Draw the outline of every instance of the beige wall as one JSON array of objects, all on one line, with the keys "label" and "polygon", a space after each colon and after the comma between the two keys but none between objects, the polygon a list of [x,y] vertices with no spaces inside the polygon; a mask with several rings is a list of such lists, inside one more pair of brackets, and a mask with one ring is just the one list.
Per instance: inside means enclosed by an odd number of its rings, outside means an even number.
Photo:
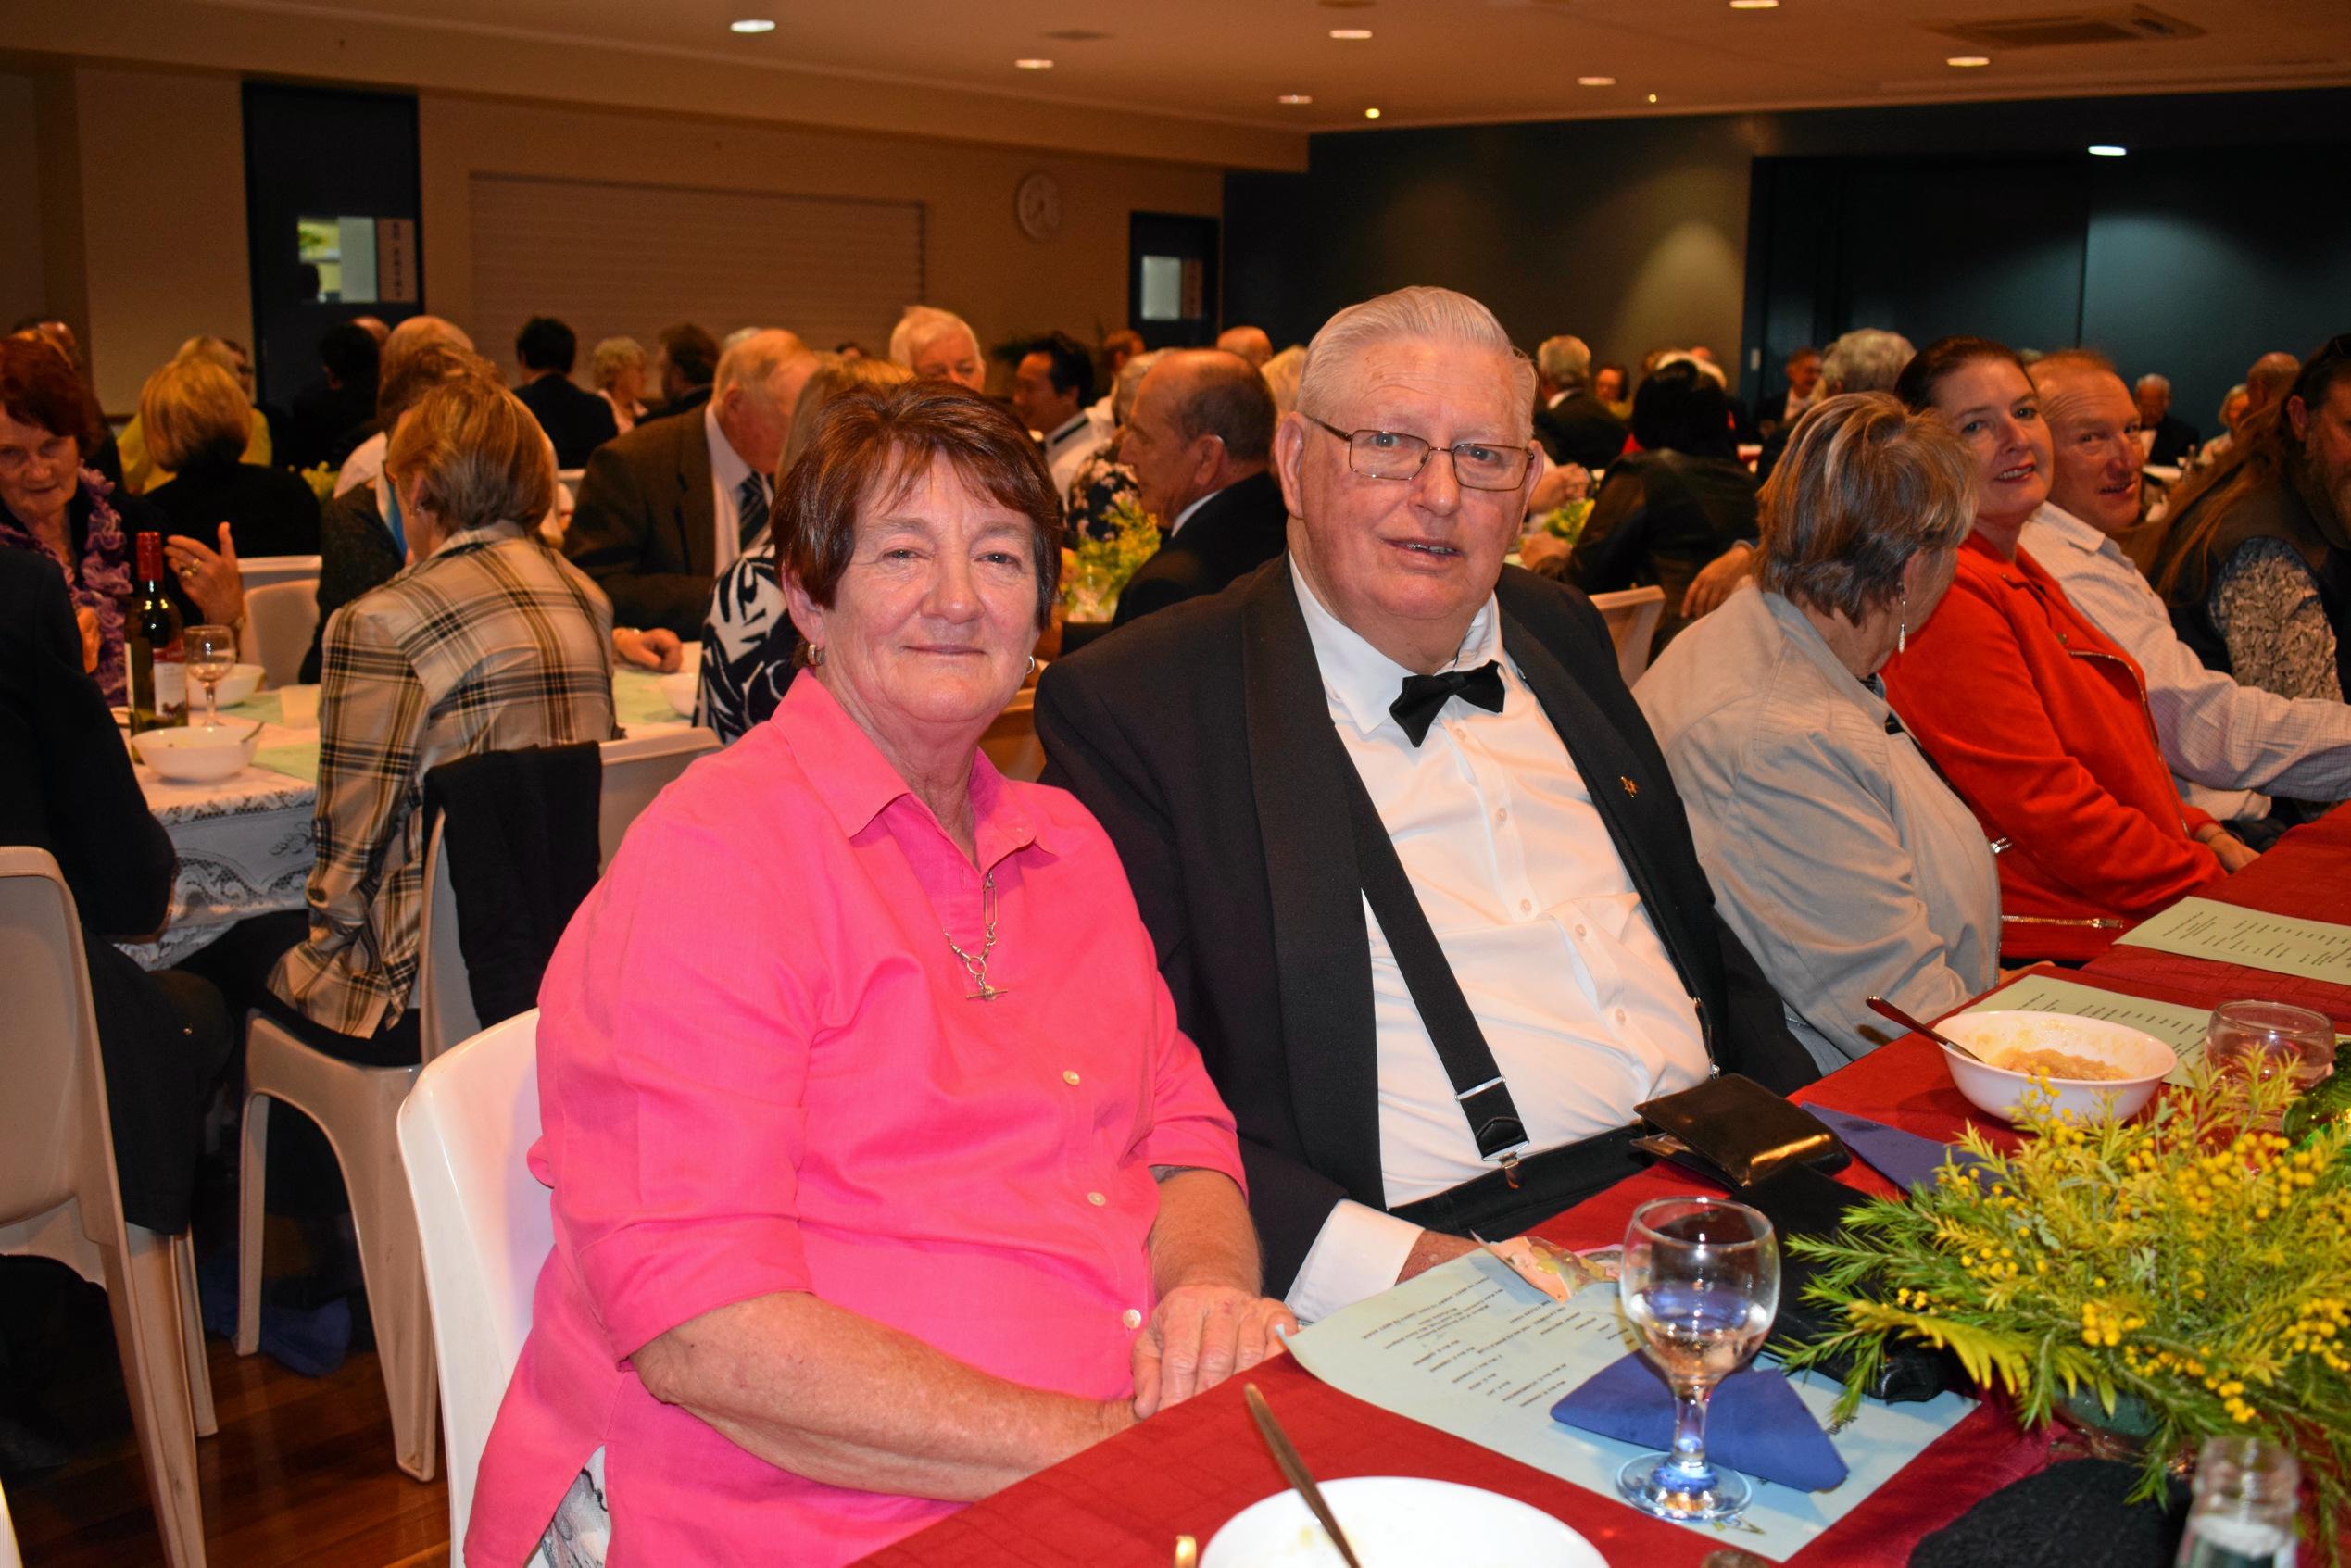
[{"label": "beige wall", "polygon": [[[1125,325],[1128,216],[1135,209],[1218,216],[1223,179],[1215,169],[920,140],[424,94],[420,101],[423,272],[430,308],[465,324],[471,313],[470,182],[476,172],[665,184],[710,189],[920,201],[925,207],[925,275],[930,302],[962,313],[987,341],[1057,327],[1092,343],[1100,330]],[[1063,221],[1060,232],[1043,242],[1028,239],[1013,220],[1013,188],[1024,176],[1039,169],[1052,174],[1062,189]],[[735,323],[709,322],[720,333]]]},{"label": "beige wall", "polygon": [[8,150],[0,159],[0,331],[24,316],[51,309],[44,284],[44,233],[34,80],[28,74],[0,72],[0,148]]}]

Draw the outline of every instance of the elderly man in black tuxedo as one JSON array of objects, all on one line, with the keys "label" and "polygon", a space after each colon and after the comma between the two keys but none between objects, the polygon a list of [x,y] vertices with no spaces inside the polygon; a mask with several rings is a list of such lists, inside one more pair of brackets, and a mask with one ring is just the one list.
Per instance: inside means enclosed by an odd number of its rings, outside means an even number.
[{"label": "elderly man in black tuxedo", "polygon": [[1788,1089],[1814,1076],[1755,965],[1718,919],[1666,766],[1620,678],[1603,621],[1579,594],[1502,565],[1542,465],[1530,445],[1533,370],[1483,305],[1443,289],[1409,288],[1341,311],[1317,335],[1273,451],[1289,508],[1289,552],[1215,596],[1175,606],[1051,667],[1037,696],[1050,781],[1075,789],[1117,843],[1179,1013],[1237,1118],[1272,1290],[1317,1317],[1500,1236],[1533,1223],[1630,1173],[1636,1104],[1701,1082],[1718,1066]]},{"label": "elderly man in black tuxedo", "polygon": [[1262,375],[1244,359],[1224,349],[1164,353],[1140,383],[1119,449],[1120,459],[1135,471],[1142,508],[1162,521],[1162,545],[1122,590],[1113,624],[1121,625],[1182,600],[1214,593],[1284,550],[1287,515],[1280,486],[1267,468],[1277,412]]}]

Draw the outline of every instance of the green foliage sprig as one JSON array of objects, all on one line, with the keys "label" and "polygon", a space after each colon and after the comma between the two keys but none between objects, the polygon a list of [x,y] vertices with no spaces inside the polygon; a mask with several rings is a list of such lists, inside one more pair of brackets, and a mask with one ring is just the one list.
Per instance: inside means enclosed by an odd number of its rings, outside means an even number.
[{"label": "green foliage sprig", "polygon": [[2137,1122],[2079,1118],[2036,1090],[2018,1117],[2021,1146],[2005,1154],[1972,1126],[1960,1144],[1982,1164],[1975,1173],[1951,1164],[1908,1200],[1875,1199],[1853,1211],[1837,1238],[1789,1237],[1789,1250],[1823,1265],[1805,1294],[1841,1315],[1844,1326],[1785,1355],[1791,1368],[1851,1357],[1839,1414],[1850,1413],[1892,1342],[1911,1338],[1950,1350],[1980,1386],[2005,1389],[2028,1425],[2047,1424],[2062,1403],[2091,1398],[2106,1417],[2144,1415],[2143,1472],[2132,1497],[2155,1496],[2173,1462],[2218,1434],[2263,1436],[2290,1449],[2303,1466],[2332,1561],[2351,1508],[2351,1128],[2320,1124],[2299,1147],[2269,1131],[2293,1094],[2284,1077],[2253,1085],[2201,1068]]}]

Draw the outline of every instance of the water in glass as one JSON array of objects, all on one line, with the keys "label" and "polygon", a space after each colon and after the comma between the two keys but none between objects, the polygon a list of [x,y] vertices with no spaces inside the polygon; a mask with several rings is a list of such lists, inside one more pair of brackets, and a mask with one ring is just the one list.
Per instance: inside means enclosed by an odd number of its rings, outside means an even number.
[{"label": "water in glass", "polygon": [[2336,1040],[2331,1021],[2316,1011],[2282,1003],[2256,1000],[2229,1001],[2214,1010],[2207,1024],[2206,1059],[2225,1073],[2263,1080],[2288,1073],[2297,1093],[2306,1093],[2333,1072]]}]

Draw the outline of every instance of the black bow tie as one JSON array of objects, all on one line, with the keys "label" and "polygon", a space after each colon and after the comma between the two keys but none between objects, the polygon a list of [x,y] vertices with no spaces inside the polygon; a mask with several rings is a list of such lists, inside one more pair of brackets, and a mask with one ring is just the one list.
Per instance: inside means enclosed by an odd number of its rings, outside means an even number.
[{"label": "black bow tie", "polygon": [[1446,671],[1430,675],[1412,674],[1402,680],[1400,696],[1390,705],[1389,712],[1416,747],[1422,744],[1432,722],[1447,700],[1455,696],[1487,710],[1499,713],[1504,706],[1504,687],[1498,662],[1490,660],[1473,670]]}]

